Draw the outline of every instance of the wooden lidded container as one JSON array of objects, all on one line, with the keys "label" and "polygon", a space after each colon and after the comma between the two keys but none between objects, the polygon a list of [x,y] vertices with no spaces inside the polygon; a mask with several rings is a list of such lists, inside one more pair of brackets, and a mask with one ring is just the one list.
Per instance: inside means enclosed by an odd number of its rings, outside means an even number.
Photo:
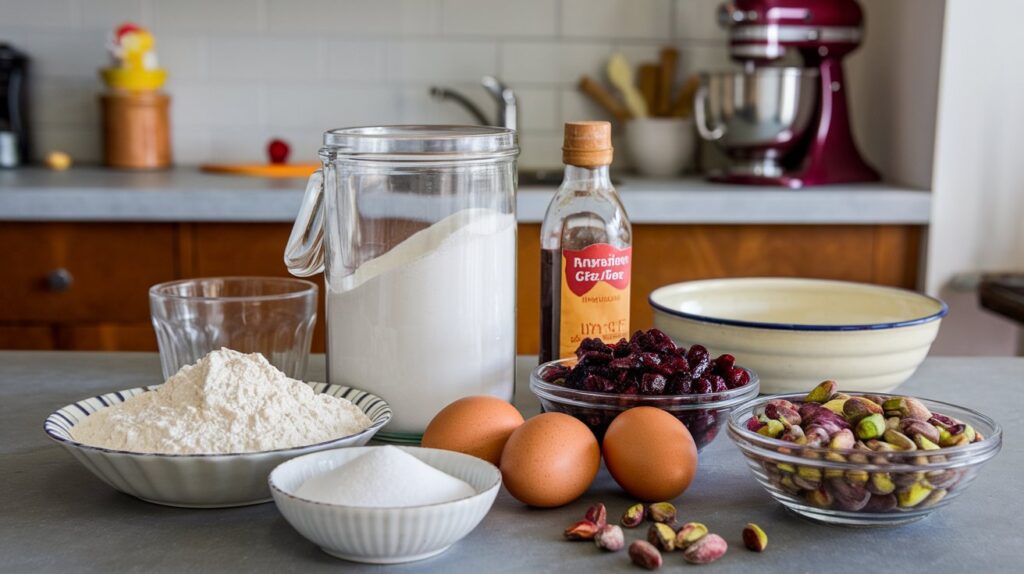
[{"label": "wooden lidded container", "polygon": [[172,160],[171,155],[169,114],[170,96],[157,91],[135,91],[113,90],[100,95],[103,131],[105,164],[113,168],[134,169],[157,169],[170,167]]}]

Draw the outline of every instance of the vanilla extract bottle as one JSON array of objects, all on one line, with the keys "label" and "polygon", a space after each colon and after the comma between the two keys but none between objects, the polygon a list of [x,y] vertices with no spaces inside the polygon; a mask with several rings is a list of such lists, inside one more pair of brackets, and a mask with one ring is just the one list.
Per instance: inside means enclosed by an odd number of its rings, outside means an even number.
[{"label": "vanilla extract bottle", "polygon": [[631,225],[619,197],[610,180],[609,167],[612,161],[611,128],[609,122],[571,122],[565,124],[563,149],[564,177],[561,186],[549,205],[541,229],[541,329],[540,362],[573,356],[582,339],[597,338],[611,344],[629,336],[630,289],[632,252]]}]

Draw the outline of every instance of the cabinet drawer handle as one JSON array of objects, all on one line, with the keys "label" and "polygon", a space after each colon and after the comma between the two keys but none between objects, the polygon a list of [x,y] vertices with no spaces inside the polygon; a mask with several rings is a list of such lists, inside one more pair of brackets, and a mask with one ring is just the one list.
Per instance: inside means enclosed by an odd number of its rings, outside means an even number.
[{"label": "cabinet drawer handle", "polygon": [[56,292],[65,292],[72,286],[74,279],[72,275],[67,269],[59,268],[49,273],[47,277],[47,283],[51,291]]}]

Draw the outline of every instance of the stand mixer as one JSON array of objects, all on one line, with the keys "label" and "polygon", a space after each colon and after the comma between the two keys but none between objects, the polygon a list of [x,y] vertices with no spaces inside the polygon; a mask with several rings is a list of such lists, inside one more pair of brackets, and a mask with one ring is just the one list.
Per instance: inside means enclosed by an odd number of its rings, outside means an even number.
[{"label": "stand mixer", "polygon": [[[715,142],[734,161],[725,171],[710,175],[712,180],[742,184],[802,186],[879,180],[879,174],[863,160],[853,139],[848,113],[841,59],[858,47],[862,37],[862,11],[855,0],[735,0],[720,7],[720,23],[728,29],[730,56],[745,65],[742,71],[703,74],[701,86],[695,97],[695,119],[702,138]],[[793,59],[794,55],[802,59],[804,66],[785,67],[778,64]]]}]

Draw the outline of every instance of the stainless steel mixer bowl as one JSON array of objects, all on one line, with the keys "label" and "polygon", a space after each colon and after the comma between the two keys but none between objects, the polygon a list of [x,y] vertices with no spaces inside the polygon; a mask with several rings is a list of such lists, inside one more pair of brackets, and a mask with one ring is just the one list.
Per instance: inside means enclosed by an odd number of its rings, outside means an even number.
[{"label": "stainless steel mixer bowl", "polygon": [[696,123],[700,134],[705,140],[714,141],[728,154],[735,157],[768,156],[776,157],[784,154],[803,136],[811,120],[817,100],[817,70],[795,67],[759,67],[754,69],[704,73],[694,101]]}]

